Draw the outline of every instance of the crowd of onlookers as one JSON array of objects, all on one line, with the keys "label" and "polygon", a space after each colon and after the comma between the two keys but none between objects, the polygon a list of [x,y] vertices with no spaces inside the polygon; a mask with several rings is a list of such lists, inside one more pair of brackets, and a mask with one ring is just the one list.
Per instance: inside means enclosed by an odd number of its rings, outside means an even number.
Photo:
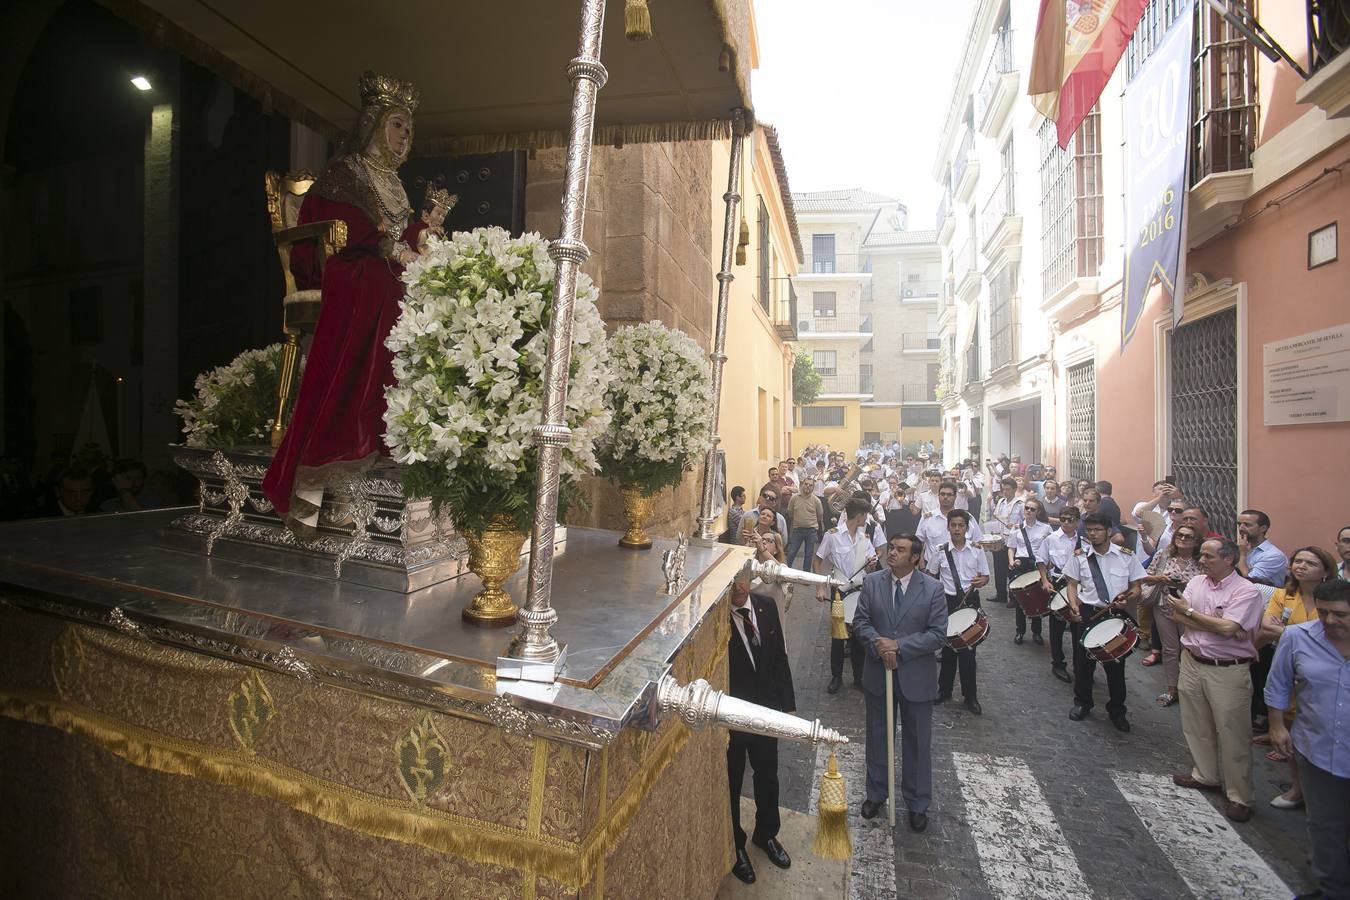
[{"label": "crowd of onlookers", "polygon": [[[1110,482],[1060,478],[1054,466],[1006,456],[942,467],[939,448],[924,444],[905,448],[893,443],[865,445],[851,455],[815,445],[769,469],[766,480],[752,496],[742,485],[733,488],[724,542],[753,545],[758,557],[809,570],[830,532],[857,529],[852,510],[867,507],[866,534],[876,548],[885,546],[888,533],[914,532],[928,547],[943,547],[955,509],[969,514],[971,541],[991,551],[996,601],[1016,606],[1009,593],[1010,563],[1047,559],[1010,560],[1010,550],[1028,530],[1078,536],[1079,554],[1101,555],[1084,542],[1086,528],[1107,526],[1110,543],[1138,562],[1144,576],[1131,584],[1127,614],[1137,626],[1140,652],[1129,661],[1160,669],[1162,690],[1153,701],[1162,708],[1181,705],[1181,725],[1197,765],[1190,773],[1173,776],[1178,786],[1227,792],[1229,817],[1242,822],[1251,816],[1250,745],[1266,748],[1266,759],[1289,766],[1289,787],[1268,802],[1278,810],[1307,807],[1314,871],[1325,892],[1308,896],[1350,896],[1346,843],[1350,828],[1350,606],[1350,525],[1327,537],[1330,548],[1312,545],[1287,552],[1275,544],[1276,523],[1255,507],[1237,513],[1234,533],[1222,534],[1211,525],[1209,513],[1170,476],[1157,480],[1148,496],[1122,510]],[[1014,642],[1022,644],[1026,620],[1019,614]],[[766,585],[764,589],[782,599],[782,588]],[[838,670],[829,692],[837,691]]]},{"label": "crowd of onlookers", "polygon": [[43,470],[35,472],[13,457],[0,458],[0,520],[126,512],[177,505],[182,502],[176,474],[165,471],[149,471],[140,460],[132,458],[111,458],[98,443],[88,443],[75,452],[53,452]]}]

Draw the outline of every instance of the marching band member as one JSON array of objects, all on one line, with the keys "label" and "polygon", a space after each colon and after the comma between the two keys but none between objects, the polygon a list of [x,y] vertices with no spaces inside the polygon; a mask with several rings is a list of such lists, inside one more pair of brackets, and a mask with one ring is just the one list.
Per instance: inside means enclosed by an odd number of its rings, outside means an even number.
[{"label": "marching band member", "polygon": [[[1004,476],[1000,482],[1001,491],[994,499],[993,518],[1001,523],[1005,533],[1012,530],[1023,521],[1022,500],[1016,496],[1018,482],[1011,476]],[[1011,609],[1015,604],[1008,596],[1009,565],[1008,556],[997,551],[994,555],[994,577],[997,600],[1005,603]]]},{"label": "marching band member", "polygon": [[[1041,573],[1043,586],[1049,591],[1057,591],[1065,584],[1065,573],[1076,550],[1081,549],[1083,543],[1077,532],[1080,513],[1075,506],[1063,506],[1058,517],[1060,527],[1047,538],[1044,545],[1045,554],[1038,559],[1038,567]],[[1050,639],[1052,662],[1052,675],[1066,683],[1072,682],[1067,669],[1063,645],[1063,638],[1067,623],[1057,615],[1050,615]]]},{"label": "marching band member", "polygon": [[[917,536],[922,539],[926,548],[925,566],[930,567],[936,563],[934,557],[938,552],[937,548],[948,541],[949,537],[947,514],[956,508],[955,501],[958,490],[957,484],[945,480],[938,489],[939,510],[937,515],[923,517],[918,524]],[[967,541],[973,545],[983,539],[983,534],[977,522],[971,517],[966,537]]]},{"label": "marching band member", "polygon": [[[866,525],[870,507],[869,500],[855,498],[846,502],[843,523],[826,534],[816,553],[815,572],[819,574],[830,574],[841,583],[848,583],[870,566],[875,569],[877,554]],[[842,686],[844,639],[831,638],[831,676],[826,692],[833,694],[838,692]],[[854,682],[861,685],[863,653],[855,638],[850,637]],[[817,600],[823,602],[831,601],[830,593],[823,585],[817,588]],[[851,610],[846,610],[845,623],[852,621]],[[848,598],[856,604],[856,593]]]},{"label": "marching band member", "polygon": [[[977,608],[981,605],[978,590],[989,583],[989,569],[985,553],[966,540],[971,518],[968,512],[953,509],[947,515],[949,541],[937,547],[930,557],[928,573],[941,579],[946,597],[949,614],[962,606]],[[944,645],[941,658],[937,704],[951,699],[955,676],[958,669],[965,707],[977,716],[983,713],[977,697],[975,648],[957,652]]]},{"label": "marching band member", "polygon": [[[1065,572],[1068,578],[1068,602],[1073,613],[1072,633],[1075,673],[1075,703],[1069,715],[1070,720],[1080,721],[1088,717],[1093,705],[1093,677],[1097,661],[1086,653],[1082,639],[1092,617],[1101,615],[1108,609],[1124,609],[1128,603],[1138,599],[1145,574],[1137,555],[1111,541],[1111,520],[1103,515],[1089,515],[1083,521],[1083,532],[1090,546],[1088,550],[1076,550]],[[1126,685],[1123,659],[1103,664],[1109,688],[1108,713],[1114,727],[1123,732],[1131,731],[1126,714]],[[1086,622],[1083,616],[1084,608],[1092,610]]]},{"label": "marching band member", "polygon": [[[1045,557],[1044,543],[1051,535],[1053,528],[1041,520],[1042,512],[1041,501],[1032,494],[1023,503],[1023,520],[1007,534],[1007,550],[1010,566],[1009,578],[1014,578],[1037,570],[1039,561]],[[1023,644],[1027,626],[1027,616],[1019,604],[1016,610],[1016,627],[1014,643],[1019,645]],[[1042,622],[1040,617],[1031,619],[1032,638],[1036,644],[1042,644]]]}]

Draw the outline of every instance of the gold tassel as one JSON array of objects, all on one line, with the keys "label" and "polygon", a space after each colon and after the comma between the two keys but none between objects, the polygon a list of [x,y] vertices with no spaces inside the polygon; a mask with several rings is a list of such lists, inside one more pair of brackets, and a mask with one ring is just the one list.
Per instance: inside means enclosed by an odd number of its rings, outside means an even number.
[{"label": "gold tassel", "polygon": [[812,854],[825,859],[850,859],[853,851],[847,821],[847,797],[845,783],[838,769],[837,758],[832,746],[827,765],[827,771],[821,778],[818,802],[818,819],[816,832],[812,846]]},{"label": "gold tassel", "polygon": [[644,41],[650,39],[653,35],[649,9],[647,0],[625,0],[625,31],[627,39],[631,41]]},{"label": "gold tassel", "polygon": [[845,623],[845,606],[842,597],[836,593],[830,607],[831,627],[831,639],[846,639],[848,635]]},{"label": "gold tassel", "polygon": [[740,218],[738,239],[735,257],[736,264],[743,265],[746,263],[747,255],[747,249],[750,242],[750,231],[746,220],[743,216]]}]

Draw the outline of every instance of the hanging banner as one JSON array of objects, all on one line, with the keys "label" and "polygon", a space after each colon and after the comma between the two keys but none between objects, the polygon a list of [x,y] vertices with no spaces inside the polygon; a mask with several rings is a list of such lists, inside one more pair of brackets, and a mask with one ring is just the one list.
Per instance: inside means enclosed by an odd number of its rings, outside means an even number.
[{"label": "hanging banner", "polygon": [[1124,97],[1126,153],[1125,239],[1126,243],[1121,349],[1122,353],[1139,322],[1149,290],[1156,278],[1173,297],[1174,321],[1180,320],[1184,274],[1185,226],[1184,217],[1190,143],[1193,15],[1187,2],[1162,40],[1126,88]]}]

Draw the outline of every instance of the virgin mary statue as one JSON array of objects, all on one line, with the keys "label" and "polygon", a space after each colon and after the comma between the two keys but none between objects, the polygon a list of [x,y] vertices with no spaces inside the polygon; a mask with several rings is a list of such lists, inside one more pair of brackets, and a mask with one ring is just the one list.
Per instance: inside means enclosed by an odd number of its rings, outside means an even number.
[{"label": "virgin mary statue", "polygon": [[324,487],[367,468],[384,452],[384,389],[393,382],[391,355],[384,342],[398,316],[403,289],[398,276],[418,254],[404,239],[412,212],[397,171],[410,152],[418,93],[411,84],[367,71],[360,80],[361,112],[344,154],[333,160],[304,198],[298,223],[338,219],[346,223],[347,243],[319,272],[319,262],[312,246],[296,245],[290,263],[299,287],[321,287],[321,308],[290,423],[263,482],[263,491],[298,537],[314,536]]}]

